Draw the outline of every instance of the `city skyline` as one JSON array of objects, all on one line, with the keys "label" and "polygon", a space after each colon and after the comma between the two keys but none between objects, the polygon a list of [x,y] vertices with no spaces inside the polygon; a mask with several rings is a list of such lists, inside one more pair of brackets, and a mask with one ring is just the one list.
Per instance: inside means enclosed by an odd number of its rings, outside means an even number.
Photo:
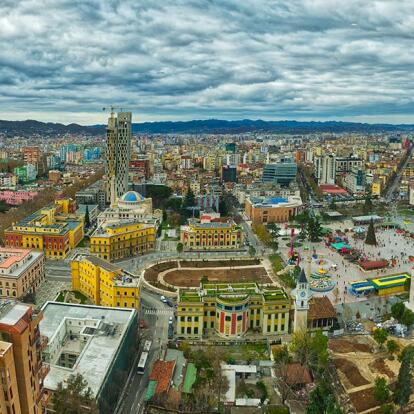
[{"label": "city skyline", "polygon": [[122,105],[125,110],[133,112],[136,122],[168,120],[260,118],[266,120],[296,119],[301,120],[337,120],[376,123],[414,123],[412,98],[414,81],[411,69],[414,59],[410,53],[414,4],[408,1],[393,3],[385,1],[363,2],[356,0],[341,4],[335,1],[314,1],[272,2],[261,0],[243,2],[228,1],[197,4],[184,0],[174,4],[146,5],[131,1],[109,4],[92,1],[75,4],[62,1],[39,8],[27,0],[18,3],[2,2],[0,38],[4,46],[0,54],[1,119],[16,120],[33,119],[53,122],[89,124],[104,123],[106,116],[100,109],[113,103]]}]

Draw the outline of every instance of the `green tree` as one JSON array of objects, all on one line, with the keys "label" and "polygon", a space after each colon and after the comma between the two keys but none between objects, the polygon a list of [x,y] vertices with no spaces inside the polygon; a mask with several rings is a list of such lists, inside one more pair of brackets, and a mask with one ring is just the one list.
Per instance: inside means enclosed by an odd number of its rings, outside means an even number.
[{"label": "green tree", "polygon": [[73,375],[72,373],[64,383],[58,383],[56,391],[53,393],[52,402],[54,410],[60,414],[81,414],[86,412],[94,414],[98,414],[98,409],[91,389],[88,385],[86,380],[79,374]]},{"label": "green tree", "polygon": [[86,206],[85,213],[85,218],[84,225],[86,229],[89,229],[90,225],[91,225],[90,220],[89,208],[87,204]]},{"label": "green tree", "polygon": [[322,229],[318,218],[316,217],[311,216],[308,221],[307,224],[307,233],[309,238],[311,242],[316,242],[320,241],[320,238]]},{"label": "green tree", "polygon": [[269,223],[267,227],[273,238],[279,237],[280,229],[280,227],[275,223]]},{"label": "green tree", "polygon": [[372,218],[371,220],[368,229],[366,238],[365,243],[369,245],[374,245],[376,246],[377,244],[374,225]]},{"label": "green tree", "polygon": [[414,324],[414,313],[409,309],[405,309],[401,319],[401,323],[409,327]]},{"label": "green tree", "polygon": [[406,308],[403,302],[397,302],[391,306],[391,313],[393,318],[400,322]]},{"label": "green tree", "polygon": [[395,409],[393,404],[386,404],[381,407],[381,414],[393,414],[395,413]]},{"label": "green tree", "polygon": [[382,348],[388,337],[388,333],[385,329],[381,328],[376,328],[373,334],[374,341],[375,340],[379,345],[380,349]]},{"label": "green tree", "polygon": [[256,255],[256,250],[251,244],[249,247],[249,254],[252,258],[253,257]]},{"label": "green tree", "polygon": [[147,184],[145,187],[145,193],[146,197],[151,198],[153,203],[154,208],[164,208],[168,200],[172,193],[172,189],[170,187],[163,185],[155,185],[151,184],[151,185]]},{"label": "green tree", "polygon": [[391,357],[393,358],[393,355],[398,352],[399,348],[399,346],[397,342],[395,340],[391,339],[389,340],[388,340],[386,344],[387,350]]},{"label": "green tree", "polygon": [[309,402],[306,408],[306,414],[342,414],[343,412],[341,408],[336,404],[334,396],[332,391],[329,386],[325,382],[320,382],[309,395]]},{"label": "green tree", "polygon": [[194,207],[195,205],[195,196],[191,188],[189,187],[185,196],[183,203],[183,207],[185,208],[190,207]]},{"label": "green tree", "polygon": [[[406,406],[409,401],[412,390],[411,382],[412,378],[411,366],[413,354],[413,348],[408,346],[404,350],[402,354],[402,358],[399,372],[396,384],[394,395],[394,402],[401,407]],[[410,347],[412,349],[406,349]]]},{"label": "green tree", "polygon": [[382,377],[377,377],[375,380],[374,389],[373,394],[375,399],[379,404],[383,405],[390,397],[390,392],[387,383],[386,379]]},{"label": "green tree", "polygon": [[183,251],[184,247],[183,243],[179,242],[177,245],[176,249],[179,254],[181,254]]}]

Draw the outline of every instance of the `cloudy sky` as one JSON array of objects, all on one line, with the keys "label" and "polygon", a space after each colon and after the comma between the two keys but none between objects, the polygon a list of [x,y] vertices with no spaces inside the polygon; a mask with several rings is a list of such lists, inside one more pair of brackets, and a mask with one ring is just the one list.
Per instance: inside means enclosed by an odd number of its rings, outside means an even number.
[{"label": "cloudy sky", "polygon": [[106,117],[101,108],[112,104],[131,110],[135,121],[204,119],[208,118],[235,119],[245,118],[322,120],[329,119],[365,121],[370,122],[414,123],[414,0],[159,0],[0,0],[0,119],[28,119],[89,124],[104,122]]}]

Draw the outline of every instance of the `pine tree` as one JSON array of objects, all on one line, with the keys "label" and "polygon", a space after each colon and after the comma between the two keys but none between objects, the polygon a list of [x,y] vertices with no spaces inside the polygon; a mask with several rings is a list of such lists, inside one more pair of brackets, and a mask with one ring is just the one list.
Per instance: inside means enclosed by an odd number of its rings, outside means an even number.
[{"label": "pine tree", "polygon": [[91,223],[90,222],[90,218],[88,205],[86,205],[85,216],[85,228],[89,228]]},{"label": "pine tree", "polygon": [[396,385],[395,389],[394,398],[395,403],[401,406],[405,406],[409,401],[412,390],[411,383],[412,378],[411,367],[411,361],[413,356],[410,347],[408,347],[403,351],[401,364]]},{"label": "pine tree", "polygon": [[369,192],[366,196],[364,204],[363,209],[364,214],[368,214],[372,212],[373,206],[373,204],[371,199],[371,195]]},{"label": "pine tree", "polygon": [[376,246],[377,244],[374,226],[373,220],[371,219],[368,229],[366,238],[365,243],[369,245],[374,245]]}]

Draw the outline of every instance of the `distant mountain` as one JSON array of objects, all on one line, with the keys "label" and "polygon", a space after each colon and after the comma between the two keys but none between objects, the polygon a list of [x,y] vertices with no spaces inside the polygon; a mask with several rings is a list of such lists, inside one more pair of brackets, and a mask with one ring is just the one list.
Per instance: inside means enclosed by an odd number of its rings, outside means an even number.
[{"label": "distant mountain", "polygon": [[330,132],[336,133],[345,132],[366,132],[364,133],[385,132],[414,131],[414,125],[371,124],[361,123],[331,121],[321,122],[277,121],[250,120],[248,119],[231,121],[211,119],[207,120],[198,120],[178,122],[153,122],[137,123],[133,124],[133,132],[138,133],[222,133],[265,132],[301,134],[307,133]]},{"label": "distant mountain", "polygon": [[[163,134],[171,133],[182,134],[196,134],[209,133],[213,134],[257,132],[266,132],[295,134],[330,132],[334,133],[349,132],[374,133],[381,132],[414,132],[414,125],[408,124],[395,125],[391,124],[374,124],[332,121],[320,122],[280,121],[249,120],[249,119],[230,121],[224,120],[211,119],[207,120],[152,122],[134,123],[132,127],[134,133]],[[0,120],[0,132],[11,136],[18,135],[42,134],[46,136],[60,134],[86,134],[95,135],[105,133],[105,125],[98,125],[84,126],[72,123],[68,125],[57,123],[45,123],[33,120],[19,121],[6,121]]]},{"label": "distant mountain", "polygon": [[73,123],[66,125],[59,123],[46,123],[34,120],[16,121],[10,121],[0,120],[0,133],[4,133],[10,136],[22,135],[23,136],[35,134],[39,134],[47,136],[60,134],[63,135],[68,133],[71,134],[89,134],[94,135],[102,133],[106,130],[101,126],[96,127],[92,126],[84,126]]}]

